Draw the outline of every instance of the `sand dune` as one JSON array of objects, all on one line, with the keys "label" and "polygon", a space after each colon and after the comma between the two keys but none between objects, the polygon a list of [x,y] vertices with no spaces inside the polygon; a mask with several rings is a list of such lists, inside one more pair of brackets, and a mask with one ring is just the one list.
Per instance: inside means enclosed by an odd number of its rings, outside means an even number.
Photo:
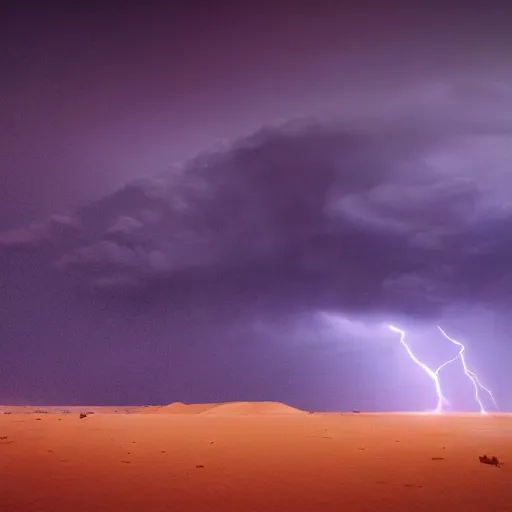
[{"label": "sand dune", "polygon": [[[12,414],[0,414],[0,510],[7,512],[78,512],[131,511],[222,512],[391,511],[512,511],[512,415],[322,414],[266,414],[261,411],[289,410],[282,404],[221,404],[200,414],[137,414],[130,409],[98,408],[95,414],[80,419],[77,408],[68,413],[27,413],[31,408],[8,408]],[[482,464],[479,459],[483,454],[498,457],[505,464],[500,468]],[[214,409],[243,412],[216,414]]]},{"label": "sand dune", "polygon": [[218,405],[217,403],[191,404],[185,404],[180,402],[176,402],[169,405],[158,408],[155,412],[159,414],[198,414],[203,413],[214,407]]},{"label": "sand dune", "polygon": [[285,415],[301,415],[306,414],[305,412],[282,403],[276,402],[269,402],[231,402],[219,404],[214,407],[208,409],[201,414],[210,415]]}]

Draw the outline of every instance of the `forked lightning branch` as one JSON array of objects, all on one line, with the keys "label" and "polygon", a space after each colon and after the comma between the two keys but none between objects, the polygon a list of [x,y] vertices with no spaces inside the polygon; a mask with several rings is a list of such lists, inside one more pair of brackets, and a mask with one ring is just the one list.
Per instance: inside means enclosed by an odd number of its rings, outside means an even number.
[{"label": "forked lightning branch", "polygon": [[448,340],[459,348],[457,356],[445,362],[434,370],[417,358],[411,348],[405,340],[406,334],[404,330],[398,328],[393,325],[387,326],[391,331],[400,335],[400,342],[413,362],[425,371],[429,377],[433,380],[435,387],[437,398],[437,403],[433,412],[439,413],[443,412],[443,406],[449,403],[443,393],[439,376],[442,369],[457,361],[461,364],[464,374],[470,381],[474,389],[474,394],[475,400],[482,414],[488,413],[482,401],[481,392],[486,392],[491,399],[495,407],[497,408],[496,402],[491,391],[482,384],[477,376],[473,371],[469,369],[465,357],[465,346],[460,342],[449,336],[441,327],[437,326],[442,335]]}]

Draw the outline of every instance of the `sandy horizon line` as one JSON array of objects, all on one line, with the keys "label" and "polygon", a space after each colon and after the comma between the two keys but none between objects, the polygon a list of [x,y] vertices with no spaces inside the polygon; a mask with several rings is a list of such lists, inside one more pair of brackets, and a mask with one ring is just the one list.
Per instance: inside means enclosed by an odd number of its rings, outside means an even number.
[{"label": "sandy horizon line", "polygon": [[[9,412],[15,413],[22,409],[26,412],[64,413],[69,412],[81,412],[124,413],[128,412],[133,413],[141,412],[146,413],[156,412],[191,413],[198,414],[214,410],[220,412],[244,414],[256,413],[261,414],[348,414],[369,415],[373,416],[380,415],[421,415],[444,416],[466,416],[471,417],[483,415],[478,411],[445,411],[438,413],[433,410],[422,410],[408,411],[396,410],[382,411],[360,410],[312,410],[300,409],[281,402],[271,401],[237,401],[189,403],[178,401],[164,404],[131,404],[121,405],[103,404],[99,405],[91,404],[32,404],[28,403],[4,405],[0,403],[0,413]],[[497,416],[506,416],[512,414],[507,411],[488,411],[486,415]]]}]

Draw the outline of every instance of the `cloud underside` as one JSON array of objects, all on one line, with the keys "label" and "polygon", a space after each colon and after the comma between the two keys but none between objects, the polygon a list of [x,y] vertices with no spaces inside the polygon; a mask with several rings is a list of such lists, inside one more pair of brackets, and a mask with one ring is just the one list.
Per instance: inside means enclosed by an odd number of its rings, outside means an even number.
[{"label": "cloud underside", "polygon": [[298,122],[265,129],[216,152],[201,155],[166,177],[144,179],[128,184],[114,194],[74,212],[3,236],[0,243],[13,257],[21,251],[43,250],[51,256],[52,266],[79,286],[95,293],[151,297],[203,295],[224,300],[265,300],[274,307],[292,304],[299,308],[339,306],[348,310],[399,310],[427,314],[454,302],[480,303],[507,300],[506,285],[512,281],[508,268],[511,254],[511,209],[507,199],[512,141],[507,129],[473,125],[430,121],[400,121],[347,125],[339,123]]}]

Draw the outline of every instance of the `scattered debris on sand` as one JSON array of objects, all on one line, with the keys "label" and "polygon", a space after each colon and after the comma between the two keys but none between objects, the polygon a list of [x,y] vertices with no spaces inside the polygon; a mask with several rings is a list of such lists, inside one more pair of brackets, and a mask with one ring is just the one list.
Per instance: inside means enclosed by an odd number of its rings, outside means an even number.
[{"label": "scattered debris on sand", "polygon": [[494,466],[497,467],[501,467],[502,464],[496,456],[488,457],[488,456],[484,454],[483,456],[479,456],[479,459],[481,463]]}]

